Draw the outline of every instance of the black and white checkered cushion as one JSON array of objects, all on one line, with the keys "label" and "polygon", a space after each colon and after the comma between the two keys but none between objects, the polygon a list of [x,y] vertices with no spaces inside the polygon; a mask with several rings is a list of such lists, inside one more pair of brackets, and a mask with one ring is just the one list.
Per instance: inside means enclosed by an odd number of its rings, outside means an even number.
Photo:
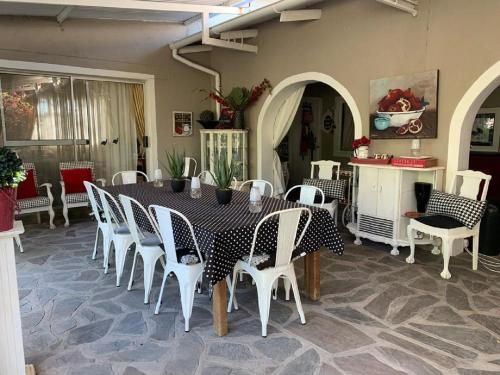
[{"label": "black and white checkered cushion", "polygon": [[18,199],[17,202],[18,205],[21,210],[25,210],[33,208],[43,207],[47,207],[50,206],[50,202],[48,197],[44,196],[38,196],[32,198]]},{"label": "black and white checkered cushion", "polygon": [[66,194],[65,199],[68,204],[74,203],[78,203],[89,202],[87,193],[73,193],[71,194]]},{"label": "black and white checkered cushion", "polygon": [[487,201],[479,201],[463,197],[434,190],[432,193],[427,206],[426,214],[431,215],[444,215],[456,219],[469,229],[473,229],[476,224],[480,221],[485,212],[487,204]]},{"label": "black and white checkered cushion", "polygon": [[337,199],[345,199],[345,193],[347,180],[341,180],[317,179],[303,178],[303,184],[306,185],[314,186],[322,190],[326,197]]}]

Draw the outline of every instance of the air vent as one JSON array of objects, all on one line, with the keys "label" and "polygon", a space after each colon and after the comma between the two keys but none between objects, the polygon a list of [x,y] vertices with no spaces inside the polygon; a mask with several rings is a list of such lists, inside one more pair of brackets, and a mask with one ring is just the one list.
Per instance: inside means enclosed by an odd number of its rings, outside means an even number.
[{"label": "air vent", "polygon": [[359,231],[362,232],[375,235],[382,237],[389,238],[393,238],[394,221],[379,218],[375,217],[366,215],[359,214]]}]

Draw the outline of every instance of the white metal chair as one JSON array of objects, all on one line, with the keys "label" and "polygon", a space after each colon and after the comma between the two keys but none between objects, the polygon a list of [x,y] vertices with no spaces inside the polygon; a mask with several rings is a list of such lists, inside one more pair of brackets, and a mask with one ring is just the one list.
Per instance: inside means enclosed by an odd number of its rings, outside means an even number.
[{"label": "white metal chair", "polygon": [[[160,233],[164,244],[167,260],[159,296],[156,306],[155,314],[159,314],[164,288],[169,274],[174,273],[178,279],[180,291],[183,314],[185,321],[185,329],[186,333],[190,329],[189,322],[191,316],[196,286],[202,275],[204,267],[204,261],[197,242],[192,225],[186,217],[180,212],[164,207],[153,205],[148,207],[152,216],[156,216],[158,223]],[[181,251],[176,245],[173,228],[172,220],[180,220],[189,230],[192,240],[194,249],[184,249]]]},{"label": "white metal chair", "polygon": [[121,179],[121,183],[124,184],[133,184],[137,183],[137,177],[138,175],[142,175],[145,180],[145,182],[149,182],[149,178],[148,177],[144,172],[140,171],[132,170],[134,171],[121,171],[116,173],[112,176],[112,180],[111,182],[114,187],[115,183],[115,179],[118,177],[122,178]]},{"label": "white metal chair", "polygon": [[106,224],[108,228],[108,233],[110,233],[110,238],[109,245],[104,250],[104,263],[105,273],[108,273],[109,261],[109,255],[112,243],[114,246],[116,274],[116,287],[120,286],[120,282],[124,267],[127,252],[134,241],[127,222],[123,213],[118,203],[111,194],[99,188],[99,196],[106,220]]},{"label": "white metal chair", "polygon": [[[128,291],[132,289],[134,277],[137,255],[141,256],[143,260],[144,270],[144,302],[146,305],[149,301],[149,297],[152,286],[156,265],[158,260],[165,266],[162,257],[166,254],[162,246],[162,240],[157,225],[155,221],[144,207],[136,200],[130,197],[123,195],[118,195],[124,210],[131,233],[136,245],[135,250],[133,263],[128,287]],[[143,232],[136,222],[134,211],[142,213],[148,220],[153,232]]]},{"label": "white metal chair", "polygon": [[[99,189],[96,185],[91,183],[87,181],[84,181],[84,185],[86,189],[91,206],[92,210],[92,215],[94,215],[97,225],[96,235],[93,254],[91,259],[96,259],[97,252],[97,248],[99,236],[99,232],[101,232],[103,239],[103,253],[110,245],[111,233],[109,232],[109,228],[104,217],[103,218],[104,212],[100,204]],[[99,198],[96,200],[97,196]]]},{"label": "white metal chair", "polygon": [[200,179],[200,180],[202,183],[214,186],[216,185],[212,175],[208,170],[203,170],[205,171],[200,172],[198,176]]},{"label": "white metal chair", "polygon": [[[317,187],[309,185],[296,185],[289,189],[284,196],[284,200],[286,200],[291,192],[296,189],[300,189],[300,193],[299,200],[296,202],[299,203],[317,207],[323,208],[325,201],[325,197],[323,191]],[[321,203],[315,203],[315,199],[316,195],[321,195]]]},{"label": "white metal chair", "polygon": [[[183,177],[189,177],[194,176],[196,175],[197,163],[196,159],[195,159],[191,157],[185,157],[185,162],[184,166]],[[192,174],[191,171],[191,164],[195,165],[194,166],[192,169]]]},{"label": "white metal chair", "polygon": [[[89,204],[88,197],[86,192],[78,193],[72,193],[70,194],[66,192],[65,185],[61,174],[61,178],[60,182],[62,190],[61,195],[61,200],[63,204],[63,215],[65,219],[65,223],[64,226],[69,226],[69,222],[68,211],[70,208],[81,207],[85,207]],[[95,179],[94,163],[89,161],[76,161],[72,162],[60,162],[59,167],[60,171],[66,170],[77,169],[91,169],[91,172],[93,181],[100,182],[101,186],[105,186],[106,180],[102,178],[98,179]]]},{"label": "white metal chair", "polygon": [[340,179],[340,173],[341,163],[329,160],[322,160],[318,161],[311,161],[311,169],[310,178],[315,178],[315,167],[318,167],[318,174],[317,178],[322,179],[333,179],[334,169],[336,169],[336,179]]},{"label": "white metal chair", "polygon": [[[480,221],[475,225],[473,229],[469,229],[465,226],[449,229],[430,226],[413,219],[411,219],[407,229],[408,238],[410,245],[411,253],[406,259],[406,263],[414,263],[415,241],[415,235],[417,231],[436,237],[441,238],[441,242],[444,265],[441,277],[448,280],[451,276],[448,267],[452,248],[454,240],[473,237],[473,260],[472,269],[477,270],[478,265],[479,239]],[[486,199],[489,183],[491,176],[478,171],[465,170],[467,171],[457,171],[454,176],[453,182],[449,191],[450,194],[455,194],[469,199],[478,200],[478,196],[483,183],[481,196],[479,200],[483,201]],[[440,254],[437,248],[433,250],[434,255]],[[463,180],[459,186],[459,178]]]},{"label": "white metal chair", "polygon": [[[267,337],[267,327],[269,316],[271,294],[276,282],[280,277],[284,277],[291,285],[302,325],[306,323],[302,307],[293,263],[291,260],[293,250],[299,245],[311,221],[312,214],[309,208],[300,207],[275,212],[266,216],[258,223],[254,233],[252,245],[249,256],[237,262],[233,271],[233,283],[228,306],[228,312],[231,312],[231,308],[233,303],[237,306],[234,295],[236,286],[238,271],[243,270],[250,274],[256,283],[258,295],[258,302],[262,328],[262,336]],[[275,266],[259,270],[256,264],[252,262],[257,239],[261,226],[268,221],[278,219],[278,229]],[[300,219],[302,214],[308,214],[307,222],[296,241]]]},{"label": "white metal chair", "polygon": [[[37,213],[37,220],[39,224],[41,221],[40,216],[40,212],[48,212],[49,216],[49,229],[55,229],[55,226],[53,222],[54,218],[53,201],[54,199],[51,190],[53,184],[45,183],[38,185],[38,178],[35,163],[23,163],[23,167],[26,172],[32,170],[34,182],[38,194],[36,197],[20,199],[17,199],[17,203],[20,210],[19,214],[21,215],[31,213]],[[20,249],[22,250],[22,245],[20,245]]]},{"label": "white metal chair", "polygon": [[240,191],[244,191],[248,184],[251,187],[258,187],[260,191],[262,196],[273,197],[274,193],[274,189],[272,184],[268,181],[264,180],[255,179],[251,180],[248,180],[242,183],[239,188]]}]

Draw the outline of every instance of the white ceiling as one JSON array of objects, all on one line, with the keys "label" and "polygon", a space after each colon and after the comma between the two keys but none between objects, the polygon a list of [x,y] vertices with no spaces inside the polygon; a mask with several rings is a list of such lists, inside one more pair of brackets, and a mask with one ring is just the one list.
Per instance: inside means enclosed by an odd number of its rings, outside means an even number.
[{"label": "white ceiling", "polygon": [[[177,12],[145,11],[89,7],[74,7],[67,18],[68,19],[76,18],[95,19],[127,20],[159,22],[184,22],[199,13]],[[0,2],[0,15],[23,16],[46,17],[51,17],[55,19],[63,10],[66,6],[38,4],[24,4],[12,2]],[[155,1],[169,3],[181,3],[201,5],[224,5],[228,0],[177,0],[173,1],[167,0],[152,0]]]}]

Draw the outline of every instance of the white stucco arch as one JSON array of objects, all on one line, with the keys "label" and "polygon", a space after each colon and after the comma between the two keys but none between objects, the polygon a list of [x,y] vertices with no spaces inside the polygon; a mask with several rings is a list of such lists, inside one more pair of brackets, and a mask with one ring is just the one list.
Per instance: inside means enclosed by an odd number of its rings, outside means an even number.
[{"label": "white stucco arch", "polygon": [[352,114],[355,128],[354,133],[355,138],[361,137],[362,133],[362,125],[361,116],[357,105],[354,99],[345,86],[327,74],[316,72],[307,72],[288,77],[273,88],[272,94],[267,97],[259,114],[257,128],[257,177],[273,181],[273,172],[272,168],[273,160],[273,149],[272,145],[273,133],[273,125],[278,111],[283,103],[289,96],[292,93],[300,87],[313,83],[320,82],[330,86],[340,94],[346,102],[350,109]]},{"label": "white stucco arch", "polygon": [[477,113],[482,104],[485,100],[500,84],[500,61],[498,61],[479,77],[466,92],[458,104],[451,119],[448,146],[447,169],[447,183],[452,181],[452,176],[455,171],[468,168],[470,147],[471,133],[474,120]]}]

